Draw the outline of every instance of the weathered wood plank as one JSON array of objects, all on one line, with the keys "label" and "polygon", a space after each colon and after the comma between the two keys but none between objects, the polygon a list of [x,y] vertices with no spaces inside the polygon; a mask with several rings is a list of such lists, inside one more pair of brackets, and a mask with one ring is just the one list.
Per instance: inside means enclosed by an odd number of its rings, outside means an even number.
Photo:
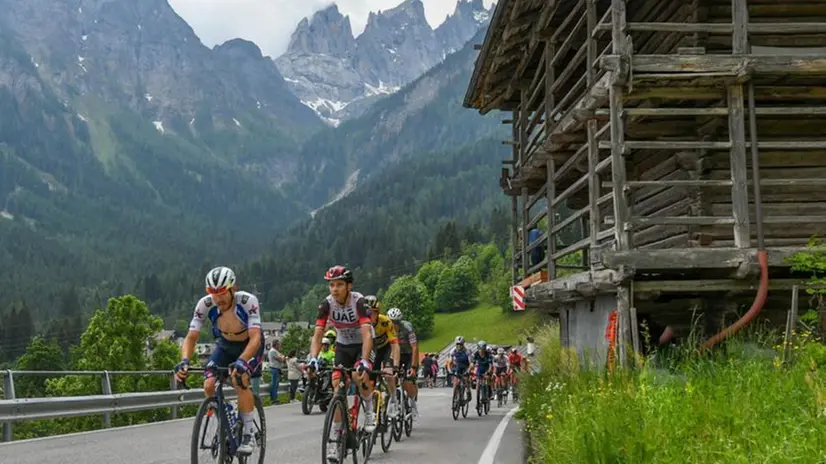
[{"label": "weathered wood plank", "polygon": [[[729,248],[673,248],[661,250],[630,250],[626,251],[610,250],[604,250],[601,255],[602,264],[609,268],[616,268],[623,266],[633,268],[639,271],[711,269],[720,269],[737,268],[743,264],[756,263],[758,250],[754,248],[747,249]],[[814,251],[826,253],[826,249],[808,248],[804,246],[798,247],[782,247],[772,248],[769,253],[769,267],[789,267],[785,260],[796,253]]]},{"label": "weathered wood plank", "polygon": [[611,269],[583,272],[536,284],[526,290],[526,302],[557,305],[586,298],[592,298],[598,294],[615,293],[618,285],[627,281],[634,275],[630,272],[621,272]]},{"label": "weathered wood plank", "polygon": [[[674,293],[697,294],[716,292],[755,292],[759,286],[759,282],[755,280],[723,279],[716,279],[694,280],[688,279],[684,280],[638,280],[634,282],[634,293]],[[794,285],[805,285],[805,280],[799,279],[769,279],[769,290],[791,290]]]},{"label": "weathered wood plank", "polygon": [[[750,236],[748,206],[748,195],[746,155],[746,144],[744,110],[744,94],[742,85],[733,85],[728,88],[729,121],[730,169],[732,184],[731,196],[733,207],[732,212],[735,242],[738,247],[747,249],[750,245]],[[734,0],[735,5],[744,0]]]},{"label": "weathered wood plank", "polygon": [[[716,73],[727,74],[736,76],[750,71],[756,73],[764,75],[779,74],[809,74],[818,75],[826,73],[826,58],[815,55],[750,55],[635,55],[631,57],[631,66],[635,73]],[[620,57],[617,53],[600,58],[600,66],[604,69],[610,71],[621,71]]]}]

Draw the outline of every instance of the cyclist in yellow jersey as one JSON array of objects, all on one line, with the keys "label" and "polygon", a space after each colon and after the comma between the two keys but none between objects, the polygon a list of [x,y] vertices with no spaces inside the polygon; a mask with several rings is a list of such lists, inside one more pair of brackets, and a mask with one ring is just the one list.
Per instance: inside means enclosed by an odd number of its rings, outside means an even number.
[{"label": "cyclist in yellow jersey", "polygon": [[[392,368],[398,368],[400,365],[400,360],[401,354],[394,324],[388,317],[379,313],[379,304],[375,296],[370,295],[365,297],[365,303],[368,308],[374,330],[374,343],[375,357],[374,366],[381,368],[386,372],[388,387],[391,392],[395,390],[395,377]],[[395,397],[391,396],[388,405],[388,412],[391,416],[395,414]],[[370,379],[375,382],[375,377]]]}]

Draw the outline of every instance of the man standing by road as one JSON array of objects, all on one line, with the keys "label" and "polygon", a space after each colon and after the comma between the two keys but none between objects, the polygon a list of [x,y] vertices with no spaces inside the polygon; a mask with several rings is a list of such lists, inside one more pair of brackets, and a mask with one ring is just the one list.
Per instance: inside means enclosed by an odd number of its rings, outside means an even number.
[{"label": "man standing by road", "polygon": [[270,367],[272,379],[270,386],[270,398],[272,404],[277,404],[278,390],[280,379],[280,374],[285,358],[278,350],[278,342],[273,341],[268,352],[268,362]]}]

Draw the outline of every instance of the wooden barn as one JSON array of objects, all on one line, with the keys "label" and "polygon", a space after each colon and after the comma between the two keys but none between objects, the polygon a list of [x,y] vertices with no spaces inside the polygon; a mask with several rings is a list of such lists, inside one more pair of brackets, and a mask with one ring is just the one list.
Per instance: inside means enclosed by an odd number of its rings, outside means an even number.
[{"label": "wooden barn", "polygon": [[746,323],[753,314],[783,325],[792,286],[802,282],[790,272],[787,257],[804,250],[811,236],[826,233],[826,0],[499,0],[479,54],[463,106],[485,113],[495,110],[508,112],[504,123],[512,126],[512,159],[504,160],[500,184],[513,203],[514,282],[535,282],[525,290],[526,306],[553,312],[559,315],[562,342],[606,356],[606,325],[612,312],[617,315],[619,345],[641,350],[637,319],[644,318],[672,326],[683,336],[700,314],[705,337],[716,334],[747,312]]}]

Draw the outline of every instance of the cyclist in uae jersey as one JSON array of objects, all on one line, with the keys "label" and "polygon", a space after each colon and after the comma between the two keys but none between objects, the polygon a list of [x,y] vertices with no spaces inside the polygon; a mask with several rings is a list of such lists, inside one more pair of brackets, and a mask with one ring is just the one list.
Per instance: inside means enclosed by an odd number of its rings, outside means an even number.
[{"label": "cyclist in uae jersey", "polygon": [[[373,330],[363,295],[353,291],[353,272],[344,266],[333,266],[325,273],[325,279],[329,282],[330,294],[319,304],[315,331],[311,342],[309,368],[318,370],[318,362],[317,358],[327,322],[331,322],[336,331],[335,365],[354,366],[359,370],[353,373],[351,378],[355,381],[366,408],[365,431],[372,432],[375,428],[375,414],[372,395],[365,397],[363,384],[369,380],[363,371],[372,369]],[[342,431],[341,424],[341,417],[334,417],[334,434],[340,435]],[[333,378],[336,391],[339,387],[339,372],[333,372]],[[330,447],[330,457],[336,456],[336,447]],[[349,379],[345,379],[346,384],[349,389]]]},{"label": "cyclist in uae jersey", "polygon": [[401,359],[401,369],[408,371],[408,379],[403,382],[403,386],[408,396],[414,420],[418,418],[418,411],[417,407],[418,391],[416,380],[419,364],[419,356],[417,338],[413,327],[411,323],[403,319],[402,311],[398,308],[390,308],[386,314],[394,323],[400,347]]},{"label": "cyclist in uae jersey", "polygon": [[249,388],[250,378],[260,378],[264,349],[258,298],[250,293],[237,290],[235,273],[227,267],[216,267],[206,275],[206,290],[208,294],[200,299],[196,305],[187,335],[181,347],[181,362],[175,367],[176,377],[180,382],[186,379],[190,358],[193,354],[201,328],[208,318],[211,323],[212,333],[216,341],[215,349],[210,357],[205,369],[204,391],[207,397],[212,397],[215,393],[215,385],[218,367],[229,367],[233,385],[238,395],[238,407],[244,428],[241,444],[237,451],[242,454],[250,454],[255,446],[255,420],[253,391]]}]

